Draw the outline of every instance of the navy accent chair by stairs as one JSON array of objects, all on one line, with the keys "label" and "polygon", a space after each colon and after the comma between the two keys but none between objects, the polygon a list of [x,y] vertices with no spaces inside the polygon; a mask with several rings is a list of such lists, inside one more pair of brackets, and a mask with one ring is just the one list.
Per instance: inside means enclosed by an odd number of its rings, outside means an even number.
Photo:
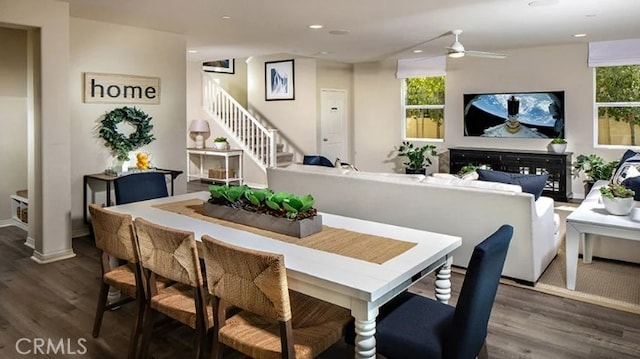
[{"label": "navy accent chair by stairs", "polygon": [[165,173],[157,172],[142,172],[119,177],[114,180],[114,184],[116,204],[124,204],[157,198],[168,197],[168,193]]},{"label": "navy accent chair by stairs", "polygon": [[[461,359],[488,358],[486,346],[487,327],[508,248],[513,234],[513,227],[504,224],[494,233],[475,247],[468,266],[456,308],[422,296],[405,291],[380,309],[376,331],[377,351],[389,359],[410,359],[414,358],[447,359]],[[353,343],[355,335],[350,325],[345,341]]]},{"label": "navy accent chair by stairs", "polygon": [[329,167],[334,167],[334,163],[333,163],[327,158],[321,155],[304,155],[303,160],[303,164],[306,165],[311,165]]}]

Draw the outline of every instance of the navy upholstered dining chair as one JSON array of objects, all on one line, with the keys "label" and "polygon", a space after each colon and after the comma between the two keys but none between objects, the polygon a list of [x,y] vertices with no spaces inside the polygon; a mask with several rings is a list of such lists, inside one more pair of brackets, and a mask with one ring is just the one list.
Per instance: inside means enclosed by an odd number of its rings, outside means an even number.
[{"label": "navy upholstered dining chair", "polygon": [[158,198],[167,197],[168,193],[165,173],[159,172],[141,172],[119,177],[114,180],[115,197],[117,205]]},{"label": "navy upholstered dining chair", "polygon": [[[378,352],[389,359],[401,359],[424,358],[459,359],[488,358],[486,346],[487,327],[508,248],[513,234],[513,227],[504,224],[494,233],[475,247],[468,266],[456,308],[406,291],[381,308],[378,318],[376,336]],[[353,340],[354,333],[347,333],[347,342]]]}]

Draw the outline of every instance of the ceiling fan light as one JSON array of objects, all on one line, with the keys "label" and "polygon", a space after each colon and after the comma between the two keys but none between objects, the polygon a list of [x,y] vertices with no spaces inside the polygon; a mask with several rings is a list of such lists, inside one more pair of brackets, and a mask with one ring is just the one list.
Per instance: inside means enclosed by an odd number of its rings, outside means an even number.
[{"label": "ceiling fan light", "polygon": [[464,52],[456,52],[452,51],[448,53],[448,57],[453,58],[460,58],[465,56]]}]

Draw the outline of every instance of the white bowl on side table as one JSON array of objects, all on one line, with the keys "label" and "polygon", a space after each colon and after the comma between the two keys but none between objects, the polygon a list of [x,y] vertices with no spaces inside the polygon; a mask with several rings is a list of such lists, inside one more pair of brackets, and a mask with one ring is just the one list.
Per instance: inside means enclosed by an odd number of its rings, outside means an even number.
[{"label": "white bowl on side table", "polygon": [[609,214],[621,216],[625,216],[630,213],[634,206],[634,201],[633,197],[621,198],[616,197],[612,199],[603,196],[602,199],[605,209]]}]

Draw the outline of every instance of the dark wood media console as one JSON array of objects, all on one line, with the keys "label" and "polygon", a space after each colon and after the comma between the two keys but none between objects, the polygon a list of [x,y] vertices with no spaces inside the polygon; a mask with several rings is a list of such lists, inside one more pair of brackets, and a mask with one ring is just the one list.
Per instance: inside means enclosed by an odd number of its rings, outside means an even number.
[{"label": "dark wood media console", "polygon": [[530,174],[542,174],[547,173],[549,177],[542,195],[550,197],[557,201],[567,202],[572,198],[571,179],[572,152],[566,152],[562,154],[544,151],[518,151],[498,149],[468,148],[449,148],[450,160],[450,173],[456,174],[463,167],[467,165],[485,165],[492,169],[507,172]]}]

